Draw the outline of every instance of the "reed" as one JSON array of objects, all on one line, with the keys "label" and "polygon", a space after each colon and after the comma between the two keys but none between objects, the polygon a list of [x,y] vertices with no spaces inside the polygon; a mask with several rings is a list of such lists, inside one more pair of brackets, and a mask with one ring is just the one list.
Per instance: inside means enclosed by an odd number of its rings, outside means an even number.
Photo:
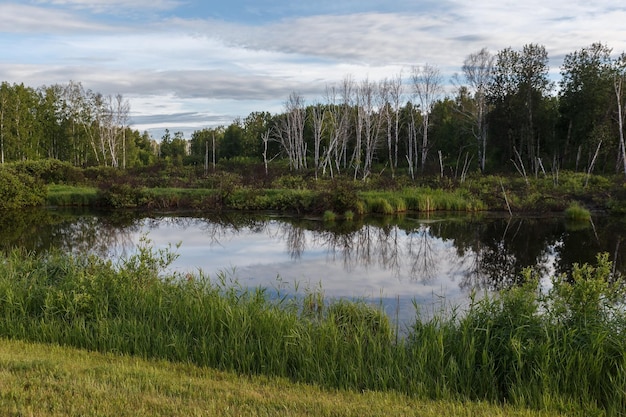
[{"label": "reed", "polygon": [[587,221],[591,220],[591,215],[590,211],[576,202],[572,202],[565,210],[565,215],[566,219],[574,221]]},{"label": "reed", "polygon": [[361,390],[392,390],[419,397],[452,400],[480,400],[561,411],[570,415],[597,415],[620,416],[626,405],[626,313],[621,307],[625,289],[611,277],[612,266],[607,255],[598,256],[597,265],[575,266],[571,276],[556,277],[549,293],[537,293],[537,278],[525,271],[523,286],[473,300],[468,310],[435,314],[431,320],[417,319],[404,337],[395,335],[385,314],[363,301],[324,300],[320,292],[297,298],[259,288],[247,289],[220,276],[212,279],[202,274],[166,274],[164,269],[176,258],[171,250],[155,251],[145,239],[135,255],[117,263],[91,256],[60,254],[34,255],[18,251],[2,255],[0,271],[0,336],[4,337],[183,362],[241,373],[280,376],[325,387]]},{"label": "reed", "polygon": [[326,222],[332,222],[336,220],[337,215],[331,210],[326,210],[323,215],[323,221]]},{"label": "reed", "polygon": [[98,191],[96,187],[63,185],[49,185],[47,188],[47,199],[46,204],[52,206],[93,206],[97,205],[98,199]]}]

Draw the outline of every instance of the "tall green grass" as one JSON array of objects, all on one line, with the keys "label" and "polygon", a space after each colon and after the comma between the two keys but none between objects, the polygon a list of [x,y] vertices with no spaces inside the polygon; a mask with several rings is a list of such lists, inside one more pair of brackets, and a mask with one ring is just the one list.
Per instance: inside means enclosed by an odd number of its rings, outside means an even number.
[{"label": "tall green grass", "polygon": [[213,281],[204,275],[164,274],[164,269],[175,257],[170,250],[156,251],[145,241],[136,254],[117,264],[95,257],[54,253],[40,256],[16,251],[2,256],[0,265],[0,336],[5,337],[185,362],[243,373],[275,375],[328,387],[362,390],[392,390],[423,398],[454,400],[482,400],[563,411],[569,415],[622,415],[626,407],[626,347],[623,285],[611,278],[612,267],[606,255],[598,256],[597,266],[574,266],[572,276],[554,277],[552,290],[540,293],[537,280],[529,271],[525,276],[526,285],[474,300],[468,310],[457,314],[436,314],[430,321],[417,319],[404,337],[394,334],[387,315],[363,302],[326,301],[318,293],[295,299],[284,294],[269,294],[264,288],[246,289],[217,276]]},{"label": "tall green grass", "polygon": [[418,211],[422,212],[439,211],[474,211],[485,210],[486,206],[479,200],[469,194],[470,193],[461,189],[453,191],[448,191],[440,189],[420,188],[410,188],[392,192],[386,191],[373,191],[361,192],[360,196],[363,201],[367,211],[373,213],[389,214],[402,213],[408,211]]},{"label": "tall green grass", "polygon": [[575,201],[568,206],[564,212],[566,219],[574,221],[587,221],[587,222],[591,219],[591,215],[590,211]]},{"label": "tall green grass", "polygon": [[67,185],[57,184],[47,185],[47,205],[54,206],[94,206],[98,204],[98,190],[96,187]]}]

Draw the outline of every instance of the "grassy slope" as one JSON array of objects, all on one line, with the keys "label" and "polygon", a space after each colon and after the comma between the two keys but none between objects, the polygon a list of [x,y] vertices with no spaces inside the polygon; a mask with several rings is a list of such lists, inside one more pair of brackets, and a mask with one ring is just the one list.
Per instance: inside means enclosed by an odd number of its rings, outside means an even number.
[{"label": "grassy slope", "polygon": [[392,393],[327,391],[311,386],[291,383],[284,379],[260,377],[240,377],[234,374],[188,365],[143,360],[126,356],[106,355],[68,348],[0,339],[0,416],[64,416],[79,415],[102,416],[240,416],[244,415],[267,416],[544,416],[557,415],[478,403],[432,402],[417,400]]}]

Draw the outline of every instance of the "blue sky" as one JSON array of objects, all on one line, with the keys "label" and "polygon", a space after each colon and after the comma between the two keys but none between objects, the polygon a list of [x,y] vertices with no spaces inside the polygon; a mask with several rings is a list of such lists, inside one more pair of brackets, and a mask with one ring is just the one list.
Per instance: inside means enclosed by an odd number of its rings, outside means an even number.
[{"label": "blue sky", "polygon": [[338,85],[347,75],[357,81],[367,78],[375,82],[402,73],[408,76],[411,66],[427,64],[438,66],[447,79],[460,69],[465,56],[486,47],[494,53],[506,47],[517,49],[528,43],[544,44],[550,56],[554,75],[558,73],[563,56],[596,42],[604,42],[617,53],[626,51],[626,8],[623,1],[537,0],[516,1],[466,0],[421,1],[417,0],[259,0],[25,0],[20,1],[0,0],[0,81],[19,82],[33,87],[75,81],[104,94],[121,94],[130,101],[133,127],[159,138],[163,130],[183,131],[188,139],[194,130],[231,122],[254,111],[280,112],[290,93],[296,90],[309,103],[322,101],[326,86]]}]

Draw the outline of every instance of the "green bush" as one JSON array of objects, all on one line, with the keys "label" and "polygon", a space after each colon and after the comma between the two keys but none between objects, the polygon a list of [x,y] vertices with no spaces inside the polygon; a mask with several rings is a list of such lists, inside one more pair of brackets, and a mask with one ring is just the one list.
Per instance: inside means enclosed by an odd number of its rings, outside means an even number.
[{"label": "green bush", "polygon": [[0,210],[13,210],[28,207],[40,206],[44,204],[46,200],[46,189],[42,182],[35,179],[29,175],[17,172],[8,167],[0,167]]},{"label": "green bush", "polygon": [[590,211],[583,207],[577,202],[573,202],[567,207],[565,211],[565,215],[566,219],[574,221],[590,221],[591,217]]},{"label": "green bush", "polygon": [[102,184],[98,191],[98,200],[101,205],[114,208],[130,208],[139,206],[145,202],[144,194],[141,188],[127,183]]},{"label": "green bush", "polygon": [[43,159],[41,160],[29,160],[12,163],[11,165],[16,172],[29,175],[38,180],[42,181],[46,184],[78,184],[84,182],[85,178],[82,169],[74,166],[67,162],[63,162],[56,159]]},{"label": "green bush", "polygon": [[336,215],[333,211],[329,210],[326,210],[323,215],[323,220],[326,222],[332,222],[336,220]]}]

